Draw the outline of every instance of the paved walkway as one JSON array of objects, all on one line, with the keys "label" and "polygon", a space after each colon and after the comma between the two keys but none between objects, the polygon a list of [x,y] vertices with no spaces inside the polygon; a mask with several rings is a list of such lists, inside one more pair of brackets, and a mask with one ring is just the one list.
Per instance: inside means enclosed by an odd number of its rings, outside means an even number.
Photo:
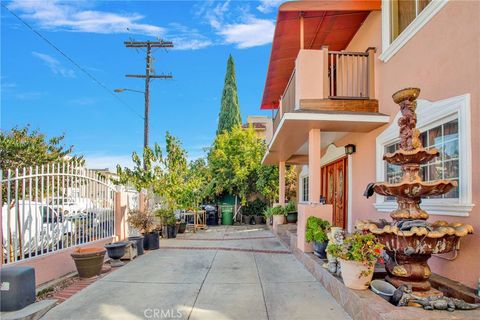
[{"label": "paved walkway", "polygon": [[194,319],[211,320],[234,319],[248,320],[267,319],[350,319],[348,315],[314,278],[274,236],[270,231],[260,226],[222,227],[213,228],[194,234],[188,234],[178,239],[161,240],[161,249],[149,252],[99,280],[48,312],[44,319],[60,319],[91,320],[100,319],[115,320],[130,319]]}]

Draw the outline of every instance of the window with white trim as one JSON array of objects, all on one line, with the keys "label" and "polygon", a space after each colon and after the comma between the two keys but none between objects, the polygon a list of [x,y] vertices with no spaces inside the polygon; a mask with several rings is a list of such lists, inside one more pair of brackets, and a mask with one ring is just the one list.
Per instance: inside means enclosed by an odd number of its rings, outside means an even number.
[{"label": "window with white trim", "polygon": [[[428,163],[421,165],[420,174],[425,181],[430,181],[442,179],[457,181],[459,185],[444,195],[426,198],[422,200],[422,208],[432,214],[459,216],[468,216],[474,205],[472,201],[471,130],[470,105],[470,95],[468,94],[434,102],[423,100],[417,100],[417,127],[421,133],[420,137],[423,145],[427,149],[435,147],[439,152],[439,156]],[[399,112],[388,128],[377,137],[376,146],[376,180],[394,183],[399,181],[401,177],[401,172],[398,166],[388,164],[382,159],[385,152],[393,152],[398,149],[399,134],[397,121],[401,114]],[[396,205],[394,198],[377,195],[375,205],[378,210],[387,212],[395,209]]]},{"label": "window with white trim", "polygon": [[302,185],[301,192],[302,190],[301,196],[302,202],[308,202],[309,200],[309,177],[307,176],[303,177],[302,176],[301,183],[302,181]]},{"label": "window with white trim", "polygon": [[[459,166],[460,160],[458,134],[458,118],[451,120],[447,118],[437,126],[421,132],[420,138],[424,147],[427,149],[436,148],[439,152],[439,156],[427,163],[420,166],[420,175],[424,181],[445,180],[451,180],[459,182]],[[396,183],[400,181],[402,174],[400,166],[390,164],[385,161],[385,181],[392,183]],[[458,187],[453,189],[446,194],[440,196],[428,197],[431,198],[459,198],[459,192]],[[397,142],[385,146],[385,151],[390,153],[395,151],[400,147]],[[393,201],[395,197],[387,197],[386,200]]]},{"label": "window with white trim", "polygon": [[438,13],[449,0],[382,0],[382,53],[379,58],[385,62],[387,61],[397,52],[426,24]]},{"label": "window with white trim", "polygon": [[390,5],[390,42],[394,41],[398,36],[402,32],[406,29],[407,26],[411,24],[414,19],[420,14],[431,1],[432,0],[391,0]]}]

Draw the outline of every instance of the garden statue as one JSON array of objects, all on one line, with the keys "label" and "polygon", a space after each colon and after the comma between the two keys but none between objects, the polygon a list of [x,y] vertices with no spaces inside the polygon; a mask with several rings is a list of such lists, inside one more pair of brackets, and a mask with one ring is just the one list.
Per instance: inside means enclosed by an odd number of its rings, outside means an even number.
[{"label": "garden statue", "polygon": [[[327,247],[328,249],[328,245],[333,244],[341,245],[343,242],[345,235],[345,233],[343,229],[339,227],[331,227],[330,231],[327,235],[329,241]],[[327,252],[327,261],[326,267],[330,273],[335,274],[338,276],[340,273],[340,265],[337,260],[338,259]]]},{"label": "garden statue", "polygon": [[[392,153],[387,153],[382,157],[387,163],[401,166],[402,176],[400,181],[394,183],[380,182],[369,184],[364,196],[371,196],[374,192],[380,195],[393,197],[397,199],[398,207],[390,215],[394,222],[361,220],[356,223],[356,229],[365,232],[373,233],[384,246],[389,258],[385,263],[387,274],[386,280],[396,287],[406,284],[411,286],[413,290],[422,291],[427,291],[431,289],[429,279],[431,272],[427,262],[432,254],[441,254],[454,251],[458,244],[460,238],[473,232],[473,227],[467,224],[438,221],[432,223],[426,222],[429,216],[427,212],[420,207],[422,198],[442,195],[457,187],[457,182],[450,180],[423,181],[420,171],[420,165],[427,163],[439,156],[439,151],[435,148],[424,149],[420,137],[420,133],[416,126],[417,121],[416,112],[416,100],[420,92],[419,88],[409,88],[398,91],[393,95],[393,99],[400,107],[401,116],[398,121],[400,132],[400,148]],[[436,305],[444,302],[431,302]]]},{"label": "garden statue", "polygon": [[468,303],[460,299],[446,297],[440,296],[420,297],[415,295],[412,291],[411,287],[407,285],[401,285],[395,292],[392,298],[391,302],[398,306],[407,306],[411,304],[411,303],[418,304],[425,310],[446,310],[451,312],[455,310],[472,310],[480,308],[480,304],[476,304]]}]

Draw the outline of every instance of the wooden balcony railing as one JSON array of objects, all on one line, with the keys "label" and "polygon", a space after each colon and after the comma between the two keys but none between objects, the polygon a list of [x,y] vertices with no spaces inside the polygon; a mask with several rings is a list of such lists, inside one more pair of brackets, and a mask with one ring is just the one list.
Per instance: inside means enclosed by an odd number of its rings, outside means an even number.
[{"label": "wooden balcony railing", "polygon": [[369,52],[346,52],[332,51],[328,52],[329,94],[329,99],[369,99]]},{"label": "wooden balcony railing", "polygon": [[[273,130],[276,131],[283,115],[289,112],[293,112],[297,109],[308,110],[350,111],[367,112],[378,112],[378,103],[375,99],[374,82],[374,48],[370,48],[365,52],[330,51],[325,46],[321,50],[309,51],[308,55],[304,55],[300,52],[296,62],[296,67],[293,71],[280,100],[279,108],[274,116],[273,123]],[[312,77],[311,70],[318,70],[318,78]]]}]

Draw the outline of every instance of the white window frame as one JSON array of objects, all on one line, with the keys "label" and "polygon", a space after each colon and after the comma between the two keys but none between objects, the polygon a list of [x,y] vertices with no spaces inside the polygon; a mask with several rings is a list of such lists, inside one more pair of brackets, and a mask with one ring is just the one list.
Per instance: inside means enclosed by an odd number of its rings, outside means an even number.
[{"label": "white window frame", "polygon": [[449,0],[432,0],[402,32],[398,36],[394,41],[390,41],[391,33],[391,4],[390,0],[382,0],[382,53],[379,58],[384,62],[386,62],[396,54],[419,30],[429,21],[446,5]]},{"label": "white window frame", "polygon": [[299,203],[306,204],[310,203],[308,198],[306,201],[304,201],[303,196],[304,187],[303,186],[303,182],[304,178],[308,178],[309,177],[309,173],[308,166],[306,165],[304,165],[301,172],[299,176]]},{"label": "white window frame", "polygon": [[[427,130],[454,119],[458,119],[459,157],[459,198],[447,198],[423,199],[421,207],[431,214],[454,216],[468,216],[474,206],[472,202],[472,173],[471,129],[470,106],[470,94],[467,94],[433,102],[426,100],[417,100],[417,128],[421,131]],[[398,141],[399,137],[398,119],[402,116],[399,111],[395,118],[387,129],[376,138],[376,181],[385,181],[385,164],[383,160],[383,156],[386,146]],[[384,196],[376,195],[376,201],[373,206],[379,211],[389,212],[396,209],[397,205],[396,201],[386,201]]]}]

